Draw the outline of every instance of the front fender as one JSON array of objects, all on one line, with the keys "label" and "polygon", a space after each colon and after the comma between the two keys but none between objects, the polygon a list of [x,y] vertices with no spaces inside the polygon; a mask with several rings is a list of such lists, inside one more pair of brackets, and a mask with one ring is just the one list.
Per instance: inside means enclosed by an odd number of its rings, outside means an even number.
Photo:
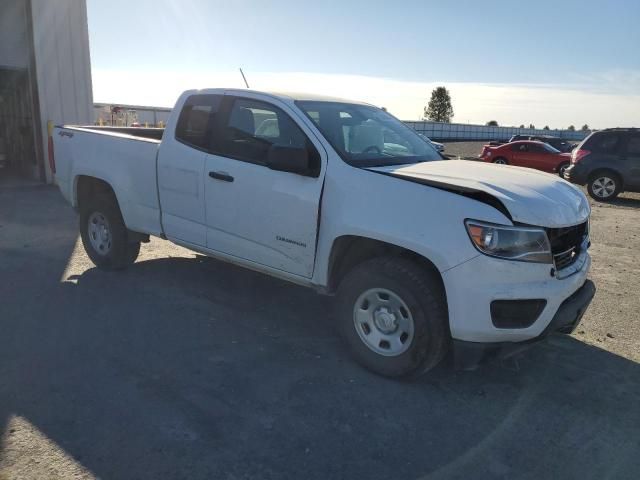
[{"label": "front fender", "polygon": [[467,234],[464,219],[471,218],[507,225],[513,224],[505,215],[489,205],[451,192],[360,169],[350,167],[343,171],[337,179],[329,172],[325,183],[314,282],[324,286],[328,285],[331,252],[337,238],[347,235],[356,236],[387,243],[413,252],[428,259],[441,273],[478,255]]}]

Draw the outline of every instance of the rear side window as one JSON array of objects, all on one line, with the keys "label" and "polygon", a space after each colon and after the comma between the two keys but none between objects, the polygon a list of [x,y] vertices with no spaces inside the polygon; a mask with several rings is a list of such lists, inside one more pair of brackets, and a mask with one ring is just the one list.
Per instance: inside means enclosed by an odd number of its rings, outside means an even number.
[{"label": "rear side window", "polygon": [[517,144],[512,146],[511,149],[512,151],[519,152],[527,152],[528,150],[528,144],[523,144]]},{"label": "rear side window", "polygon": [[636,135],[629,137],[629,139],[627,147],[627,154],[633,156],[640,156],[640,135]]},{"label": "rear side window", "polygon": [[596,153],[611,154],[617,153],[620,145],[621,138],[619,134],[605,133],[607,134],[596,135],[591,139],[585,147],[586,149]]},{"label": "rear side window", "polygon": [[187,98],[179,117],[175,135],[177,140],[183,143],[200,149],[207,150],[210,148],[211,130],[215,116],[218,111],[222,96],[218,95],[193,95]]},{"label": "rear side window", "polygon": [[312,156],[315,148],[311,146],[306,136],[290,117],[279,108],[266,103],[249,99],[236,99],[231,109],[226,125],[222,126],[220,133],[220,144],[215,147],[216,152],[220,155],[262,165],[266,164],[269,148],[273,145],[303,148],[309,148]]}]

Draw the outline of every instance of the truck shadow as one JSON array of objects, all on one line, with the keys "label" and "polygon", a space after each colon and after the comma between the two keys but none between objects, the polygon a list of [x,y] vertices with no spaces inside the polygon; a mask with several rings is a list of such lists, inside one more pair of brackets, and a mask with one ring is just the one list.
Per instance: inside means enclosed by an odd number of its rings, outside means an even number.
[{"label": "truck shadow", "polygon": [[[34,273],[38,294],[16,290],[6,297],[0,340],[0,428],[5,429],[13,416],[22,416],[78,463],[100,478],[299,478],[302,471],[307,478],[416,478],[430,473],[437,478],[519,477],[630,478],[639,471],[640,369],[637,363],[567,337],[558,337],[527,352],[518,362],[488,364],[476,372],[455,372],[446,366],[413,383],[390,381],[364,371],[352,362],[330,322],[332,299],[286,283],[201,256],[142,260],[124,272],[107,273],[91,268],[62,282],[58,282],[69,244],[53,257],[38,251],[1,252],[14,260],[2,278],[21,278],[23,268]],[[5,433],[5,446],[18,432]]]}]

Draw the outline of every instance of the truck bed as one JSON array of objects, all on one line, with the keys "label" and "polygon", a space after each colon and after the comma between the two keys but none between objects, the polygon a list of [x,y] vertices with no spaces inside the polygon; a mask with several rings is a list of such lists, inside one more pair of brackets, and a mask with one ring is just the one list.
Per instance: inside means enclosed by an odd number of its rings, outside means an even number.
[{"label": "truck bed", "polygon": [[77,128],[83,128],[81,129],[109,133],[120,133],[135,137],[141,138],[152,139],[161,141],[165,128],[153,128],[131,127],[94,126],[80,126]]},{"label": "truck bed", "polygon": [[74,207],[78,207],[77,196],[77,185],[82,176],[92,177],[103,181],[112,186],[127,226],[137,232],[158,235],[162,233],[157,185],[156,168],[157,152],[164,129],[82,126],[63,126],[55,128],[53,135],[56,169],[56,180],[63,195]]}]

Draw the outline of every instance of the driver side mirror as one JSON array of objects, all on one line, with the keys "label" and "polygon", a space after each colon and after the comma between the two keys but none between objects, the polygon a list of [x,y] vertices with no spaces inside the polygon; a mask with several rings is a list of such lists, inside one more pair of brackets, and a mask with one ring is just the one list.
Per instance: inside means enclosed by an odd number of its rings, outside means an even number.
[{"label": "driver side mirror", "polygon": [[309,154],[306,148],[293,147],[276,145],[272,145],[268,151],[266,166],[272,170],[288,172],[303,175],[310,175],[310,167]]}]

